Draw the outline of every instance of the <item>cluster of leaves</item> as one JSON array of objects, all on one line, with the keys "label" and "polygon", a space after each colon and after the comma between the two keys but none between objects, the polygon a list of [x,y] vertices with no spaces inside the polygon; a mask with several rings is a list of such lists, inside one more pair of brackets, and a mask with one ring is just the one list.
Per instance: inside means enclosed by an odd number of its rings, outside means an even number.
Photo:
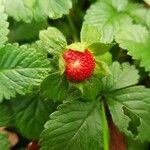
[{"label": "cluster of leaves", "polygon": [[[144,3],[140,3],[130,0],[91,0],[87,2],[75,0],[0,0],[0,99],[0,127],[7,127],[19,133],[25,140],[39,140],[41,150],[96,150],[109,149],[109,127],[108,129],[109,112],[114,123],[120,132],[124,133],[127,140],[132,139],[127,145],[128,149],[137,149],[136,144],[139,140],[142,144],[137,146],[144,150],[150,139],[150,89],[141,84],[141,80],[146,76],[148,78],[150,70],[150,9]],[[96,68],[92,76],[84,82],[78,83],[73,83],[67,80],[64,73],[65,68],[64,61],[62,57],[63,52],[68,48],[83,52],[87,48],[93,53],[96,63]],[[0,133],[0,150],[10,150],[10,144],[5,134]],[[117,61],[121,58],[115,58],[115,51],[128,57],[131,61],[121,63]],[[80,27],[76,20],[83,23],[82,28],[80,32]],[[87,10],[83,21],[83,16],[87,7]],[[68,14],[72,7],[70,15],[62,16]],[[77,16],[74,15],[77,9]],[[20,146],[15,148],[19,150]],[[79,40],[79,31],[80,33],[80,41]],[[87,4],[85,9],[84,4]],[[73,39],[75,43],[71,42]]]}]

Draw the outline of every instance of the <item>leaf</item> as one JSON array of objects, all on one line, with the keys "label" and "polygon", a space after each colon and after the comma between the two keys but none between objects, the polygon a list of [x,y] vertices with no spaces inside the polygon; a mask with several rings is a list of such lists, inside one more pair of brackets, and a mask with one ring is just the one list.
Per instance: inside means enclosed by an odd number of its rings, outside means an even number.
[{"label": "leaf", "polygon": [[74,43],[70,45],[69,45],[65,48],[69,49],[76,50],[74,51],[84,52],[87,47],[86,47],[85,43],[75,42],[77,43]]},{"label": "leaf", "polygon": [[69,9],[72,7],[72,3],[71,0],[34,0],[30,1],[32,0],[2,0],[5,7],[5,9],[8,15],[12,17],[17,21],[31,22],[32,20],[41,21],[45,20],[48,17],[52,19],[56,19],[61,17],[64,15],[62,14],[67,14],[69,13]]},{"label": "leaf", "polygon": [[113,63],[111,68],[112,75],[106,77],[102,79],[103,85],[103,90],[102,92],[105,98],[109,108],[114,124],[118,127],[120,131],[124,132],[127,135],[132,136],[132,138],[139,139],[143,142],[143,141],[148,140],[148,142],[150,138],[150,134],[148,128],[150,128],[150,115],[149,117],[150,109],[150,89],[146,89],[145,87],[141,86],[131,86],[137,83],[139,78],[138,71],[133,67],[135,66],[130,66],[127,64],[122,64],[122,66],[121,67],[117,62]]},{"label": "leaf", "polygon": [[[144,141],[149,141],[150,139],[150,129],[149,131],[150,125],[150,114],[149,116],[150,110],[150,89],[147,89],[142,86],[135,86],[127,88],[126,88],[115,91],[107,95],[106,97],[110,112],[111,112],[112,117],[113,121],[119,129],[123,132],[128,135],[133,135],[131,136],[136,138],[134,139],[139,139],[143,142]],[[137,124],[137,121],[133,120],[129,115],[125,113],[125,108],[131,114],[135,116],[140,122],[140,124]],[[131,122],[134,124],[137,129],[138,133],[132,133],[132,130],[130,130],[130,126]]]},{"label": "leaf", "polygon": [[127,63],[125,63],[121,65],[118,62],[114,62],[110,68],[111,75],[107,76],[102,79],[103,85],[103,91],[107,92],[116,90],[127,87],[134,85],[138,83],[139,76],[138,72],[135,68],[134,66],[131,66]]},{"label": "leaf", "polygon": [[130,16],[134,19],[134,22],[138,23],[136,24],[141,24],[146,25],[146,18],[148,17],[147,13],[148,15],[149,9],[146,9],[144,4],[140,3],[130,2],[129,4],[128,2],[127,10],[126,10]]},{"label": "leaf", "polygon": [[1,17],[0,22],[0,48],[4,45],[7,40],[8,28],[7,16],[4,12],[4,8],[1,3],[1,0],[0,1],[0,19]]},{"label": "leaf", "polygon": [[100,32],[101,30],[101,36],[100,41],[103,43],[110,43],[113,41],[114,37],[114,35],[118,32],[120,28],[126,25],[132,24],[132,19],[126,12],[126,8],[128,4],[128,1],[126,0],[102,0],[97,2],[92,5],[91,6],[87,12],[86,16],[85,17],[85,21],[84,23],[89,25],[93,25],[99,29]]},{"label": "leaf", "polygon": [[50,119],[45,125],[45,129],[42,133],[40,142],[41,144],[41,150],[70,150],[101,150],[102,148],[102,142],[101,144],[102,138],[101,118],[100,115],[101,111],[100,110],[100,104],[97,102],[85,103],[76,101],[76,102],[64,104],[60,106],[59,105],[58,111],[54,112],[51,116],[50,114]]},{"label": "leaf", "polygon": [[32,21],[31,23],[27,23],[21,22],[22,23],[18,22],[15,22],[13,26],[10,27],[10,32],[8,36],[9,38],[9,42],[30,42],[30,43],[35,40],[36,40],[39,34],[39,31],[45,28],[47,28],[48,25],[46,21],[42,22],[38,22]]},{"label": "leaf", "polygon": [[5,99],[9,99],[16,96],[16,93],[21,94],[25,94],[31,91],[33,87],[38,86],[42,81],[48,74],[48,72],[50,69],[50,65],[48,61],[44,56],[39,53],[38,53],[33,49],[27,49],[25,46],[19,47],[16,45],[6,45],[5,47],[0,49],[0,101],[2,101],[5,97]]},{"label": "leaf", "polygon": [[9,125],[12,120],[13,116],[12,118],[12,111],[10,106],[8,102],[2,102],[4,103],[0,103],[0,127],[7,126]]},{"label": "leaf", "polygon": [[50,27],[46,30],[40,31],[40,35],[39,33],[40,42],[39,40],[38,43],[41,47],[42,48],[46,49],[46,51],[52,54],[54,53],[54,54],[56,53],[57,54],[63,51],[63,49],[64,51],[67,45],[66,38],[64,36],[57,28],[53,27]]},{"label": "leaf", "polygon": [[148,143],[141,143],[141,142],[137,140],[137,141],[132,139],[128,137],[127,138],[126,140],[127,150],[148,150]]},{"label": "leaf", "polygon": [[6,135],[2,133],[0,133],[0,150],[10,150],[10,144],[8,140]]},{"label": "leaf", "polygon": [[111,44],[105,44],[100,42],[100,36],[101,34],[97,27],[90,25],[85,24],[82,26],[81,35],[81,43],[84,43],[85,44],[85,48],[91,49],[90,50],[95,56],[99,55],[103,55],[105,52],[109,51],[112,46]]},{"label": "leaf", "polygon": [[33,93],[35,94],[28,95],[23,97],[23,96],[18,97],[12,101],[11,106],[12,104],[13,113],[15,124],[15,125],[19,130],[19,131],[21,134],[22,135],[29,139],[34,139],[34,140],[39,138],[39,136],[44,128],[44,126],[45,122],[49,119],[49,115],[55,110],[55,104],[49,101],[48,101],[41,99],[41,98],[38,93]]},{"label": "leaf", "polygon": [[149,29],[150,29],[150,9],[147,14],[146,23]]},{"label": "leaf", "polygon": [[125,28],[121,29],[121,30],[116,36],[116,40],[120,47],[124,49],[127,49],[129,56],[130,54],[133,58],[134,59],[140,60],[141,64],[141,66],[145,68],[145,70],[150,72],[150,53],[150,35],[147,29],[146,28],[139,25],[130,25]]},{"label": "leaf", "polygon": [[92,77],[87,80],[86,81],[81,83],[77,83],[77,84],[76,86],[74,82],[74,85],[81,91],[82,97],[82,99],[83,97],[85,101],[90,101],[95,100],[101,90],[102,85],[101,80],[97,77],[92,76]]},{"label": "leaf", "polygon": [[53,73],[48,76],[42,83],[41,86],[41,90],[44,96],[48,98],[53,100],[54,101],[61,101],[65,99],[66,98],[69,87],[69,84],[64,76],[59,73],[55,72],[57,73]]},{"label": "leaf", "polygon": [[100,34],[101,34],[97,27],[96,27],[92,25],[83,24],[81,31],[81,43],[86,43],[87,45],[87,46],[92,44],[95,43],[100,42]]}]

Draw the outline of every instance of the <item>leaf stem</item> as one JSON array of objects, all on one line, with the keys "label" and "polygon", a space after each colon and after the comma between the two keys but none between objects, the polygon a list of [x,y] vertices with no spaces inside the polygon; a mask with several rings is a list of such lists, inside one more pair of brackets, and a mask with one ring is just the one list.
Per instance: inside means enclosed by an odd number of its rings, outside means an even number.
[{"label": "leaf stem", "polygon": [[78,42],[79,41],[76,27],[75,26],[70,15],[67,15],[67,19],[73,33],[73,37],[75,42]]},{"label": "leaf stem", "polygon": [[101,107],[102,105],[102,120],[103,134],[103,140],[104,150],[109,150],[109,131],[108,126],[107,119],[105,111],[104,103],[103,101]]}]

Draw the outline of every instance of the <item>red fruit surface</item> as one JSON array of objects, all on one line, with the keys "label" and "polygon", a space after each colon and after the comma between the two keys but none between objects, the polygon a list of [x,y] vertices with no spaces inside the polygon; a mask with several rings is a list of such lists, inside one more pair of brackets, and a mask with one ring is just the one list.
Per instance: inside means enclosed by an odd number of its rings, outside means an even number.
[{"label": "red fruit surface", "polygon": [[70,50],[68,50],[64,53],[63,57],[65,61],[66,68],[65,69],[65,73],[69,81],[70,80],[76,82],[84,81],[85,80],[91,76],[94,70],[95,66],[95,61],[91,52],[88,50],[87,49],[83,52],[81,52],[69,49]]},{"label": "red fruit surface", "polygon": [[126,150],[125,140],[124,139],[124,135],[118,130],[110,118],[109,123],[110,137],[110,150]]},{"label": "red fruit surface", "polygon": [[27,147],[27,150],[39,150],[40,149],[38,143],[34,141],[33,141],[29,143]]}]

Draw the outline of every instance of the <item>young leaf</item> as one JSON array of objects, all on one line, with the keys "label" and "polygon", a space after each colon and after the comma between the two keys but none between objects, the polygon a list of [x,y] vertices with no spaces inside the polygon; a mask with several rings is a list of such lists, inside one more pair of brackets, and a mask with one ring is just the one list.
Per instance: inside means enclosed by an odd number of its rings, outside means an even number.
[{"label": "young leaf", "polygon": [[117,62],[114,62],[110,68],[111,75],[107,76],[102,79],[103,85],[103,91],[107,92],[116,90],[134,85],[138,83],[139,76],[138,72],[135,68],[134,66],[131,66],[127,63],[125,63],[121,65]]},{"label": "young leaf", "polygon": [[35,0],[34,1],[28,0],[2,0],[5,7],[5,9],[8,15],[12,17],[16,20],[19,21],[23,20],[25,22],[31,22],[33,19],[37,21],[41,21],[46,19],[48,17],[54,19],[55,19],[59,18],[63,16],[63,14],[67,14],[69,13],[69,9],[72,7],[72,3],[71,0]]},{"label": "young leaf", "polygon": [[67,45],[66,38],[64,36],[57,28],[53,27],[50,27],[46,30],[40,31],[39,37],[40,39],[40,41],[36,42],[40,45],[42,46],[40,47],[46,49],[46,51],[52,54],[54,53],[58,54],[59,53],[65,49]]},{"label": "young leaf", "polygon": [[44,96],[48,98],[53,100],[54,101],[61,101],[65,99],[66,98],[69,87],[69,84],[66,79],[63,75],[60,75],[60,73],[54,73],[50,74],[42,83],[41,86],[41,90]]},{"label": "young leaf", "polygon": [[0,150],[10,150],[10,142],[8,140],[7,135],[6,135],[2,133],[0,133]]},{"label": "young leaf", "polygon": [[30,92],[33,87],[35,86],[39,86],[39,85],[44,78],[48,75],[48,71],[50,70],[50,65],[48,61],[44,56],[39,53],[38,53],[33,49],[27,49],[25,46],[19,47],[15,45],[6,45],[6,46],[0,49],[0,101],[2,101],[4,97],[6,99],[10,99],[11,97],[15,97],[16,93],[23,94]]},{"label": "young leaf", "polygon": [[6,126],[9,125],[12,120],[13,116],[12,118],[12,111],[9,103],[5,101],[6,102],[1,103],[0,106],[0,127]]},{"label": "young leaf", "polygon": [[128,1],[126,0],[101,0],[92,5],[88,11],[85,17],[85,24],[93,25],[97,27],[102,31],[101,34],[101,39],[100,37],[101,42],[107,43],[111,43],[113,41],[115,33],[118,32],[121,27],[127,25],[132,24],[132,18],[124,11],[126,11],[126,7],[128,3]]},{"label": "young leaf", "polygon": [[4,8],[1,3],[2,3],[1,0],[0,1],[0,49],[7,40],[7,37],[6,37],[8,33],[8,22],[5,20],[7,20],[7,16],[4,12]]},{"label": "young leaf", "polygon": [[44,100],[42,100],[38,93],[26,96],[18,97],[12,101],[11,105],[12,105],[14,119],[15,125],[19,130],[19,131],[21,134],[29,139],[38,139],[44,127],[45,122],[48,120],[50,114],[54,111],[56,106],[55,105],[54,103]]},{"label": "young leaf", "polygon": [[126,49],[127,49],[129,55],[130,55],[135,59],[136,59],[140,60],[141,64],[145,69],[145,70],[150,72],[150,53],[150,35],[147,29],[146,28],[139,25],[129,25],[131,26],[126,26],[126,27],[121,29],[121,31],[117,33],[116,38],[116,40],[119,44],[121,48]]},{"label": "young leaf", "polygon": [[[150,139],[150,129],[149,131],[150,125],[150,89],[147,89],[142,86],[134,86],[132,87],[121,89],[117,91],[113,91],[112,93],[108,93],[106,96],[107,104],[108,102],[109,109],[111,113],[113,121],[119,129],[123,132],[128,135],[131,135],[137,139],[139,139],[143,142],[144,141],[149,141]],[[130,126],[131,122],[135,127],[133,128],[137,128],[137,133],[136,133],[131,130],[130,131]],[[140,124],[138,124],[136,120],[134,120],[129,116],[132,115],[134,115],[140,122]],[[130,115],[129,115],[125,113],[125,109],[126,110],[128,111]]]},{"label": "young leaf", "polygon": [[77,102],[62,104],[64,105],[59,106],[58,111],[54,112],[51,116],[50,114],[50,119],[45,125],[45,129],[42,133],[40,142],[41,144],[41,150],[78,150],[94,150],[102,150],[102,134],[101,119],[100,112],[101,114],[100,108],[100,104],[97,102],[85,103],[75,101]]}]

